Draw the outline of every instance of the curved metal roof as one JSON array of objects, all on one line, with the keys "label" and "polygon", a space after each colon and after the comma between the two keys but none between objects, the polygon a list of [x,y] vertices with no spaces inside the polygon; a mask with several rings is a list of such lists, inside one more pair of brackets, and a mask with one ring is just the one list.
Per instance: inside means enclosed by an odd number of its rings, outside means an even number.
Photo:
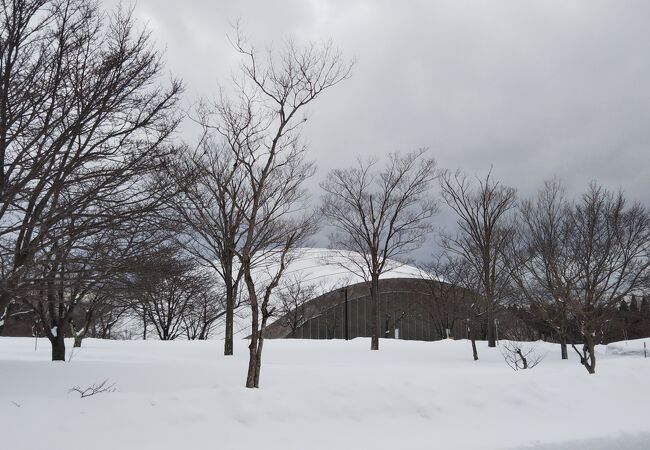
[{"label": "curved metal roof", "polygon": [[[363,256],[353,252],[320,248],[299,248],[292,251],[288,259],[288,263],[284,272],[281,286],[277,288],[275,296],[270,302],[277,302],[277,292],[291,284],[300,283],[313,290],[313,297],[350,285],[367,281],[368,275],[362,270],[363,264]],[[390,260],[387,264],[388,269],[382,274],[381,279],[400,278],[428,278],[428,274],[413,266]],[[239,337],[248,335],[250,331],[249,308],[245,305],[236,312],[234,331]],[[268,257],[267,263],[259,265],[256,271],[256,277],[261,280],[274,274],[277,269],[277,262]],[[216,333],[217,337],[223,334],[223,324],[219,324]]]}]

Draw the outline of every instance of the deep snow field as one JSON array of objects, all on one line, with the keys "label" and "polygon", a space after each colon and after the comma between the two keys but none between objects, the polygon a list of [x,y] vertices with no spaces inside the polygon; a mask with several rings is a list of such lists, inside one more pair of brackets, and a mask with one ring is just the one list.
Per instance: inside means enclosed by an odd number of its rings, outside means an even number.
[{"label": "deep snow field", "polygon": [[[498,349],[488,349],[485,343],[479,343],[480,361],[473,362],[468,341],[423,342],[382,340],[380,352],[369,352],[369,339],[346,341],[266,340],[260,390],[244,389],[247,355],[246,341],[237,341],[235,357],[222,356],[222,341],[104,341],[87,339],[69,363],[50,363],[48,341],[41,339],[35,352],[33,338],[0,338],[0,450],[65,450],[88,447],[94,450],[239,449],[327,450],[404,449],[650,449],[650,358],[644,359],[640,340],[601,348],[596,375],[588,375],[572,353],[570,361],[560,361],[557,345],[540,343],[537,348],[547,355],[541,364],[532,370],[515,372],[506,365]],[[108,379],[118,390],[84,398],[69,390],[74,386],[84,387]]]}]

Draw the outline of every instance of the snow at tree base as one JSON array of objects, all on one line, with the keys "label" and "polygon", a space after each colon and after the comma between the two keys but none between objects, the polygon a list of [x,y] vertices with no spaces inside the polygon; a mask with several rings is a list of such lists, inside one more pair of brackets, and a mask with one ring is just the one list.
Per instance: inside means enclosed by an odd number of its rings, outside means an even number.
[{"label": "snow at tree base", "polygon": [[[290,450],[325,449],[579,449],[650,449],[649,383],[650,359],[643,358],[643,340],[623,342],[598,347],[600,363],[598,376],[588,376],[572,351],[569,361],[559,360],[559,345],[537,342],[535,350],[546,357],[535,369],[515,372],[506,365],[498,348],[489,350],[485,342],[479,342],[480,361],[472,362],[468,340],[427,342],[383,340],[381,352],[368,352],[368,339],[343,340],[267,340],[264,367],[260,390],[244,389],[243,382],[247,361],[246,340],[235,340],[235,357],[222,356],[222,341],[108,341],[89,339],[71,356],[72,345],[67,345],[69,363],[51,363],[48,343],[41,338],[36,351],[34,338],[0,338],[0,369],[4,382],[0,386],[0,421],[3,425],[1,449],[22,450],[66,450],[82,446],[96,450],[196,449],[200,448]],[[105,381],[116,390],[83,398],[71,388],[87,388]]]}]

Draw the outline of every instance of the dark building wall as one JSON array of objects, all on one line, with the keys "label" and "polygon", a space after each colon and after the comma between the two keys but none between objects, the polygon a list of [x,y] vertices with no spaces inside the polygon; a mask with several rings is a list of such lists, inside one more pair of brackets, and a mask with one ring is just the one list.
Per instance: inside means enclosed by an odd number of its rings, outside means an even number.
[{"label": "dark building wall", "polygon": [[[357,337],[368,337],[372,335],[373,311],[368,282],[347,286],[347,308],[345,298],[345,288],[326,293],[307,302],[303,306],[300,324],[293,333],[287,316],[279,318],[266,329],[265,336],[269,338],[342,339],[346,339],[346,316],[347,318],[347,337],[351,339]],[[440,320],[440,308],[433,307],[436,299],[431,283],[439,283],[434,281],[408,278],[380,280],[380,337],[414,340],[437,340],[446,337],[446,331]],[[462,317],[461,308],[455,307],[455,313],[458,317],[450,328],[450,336],[457,339],[466,337],[466,326]],[[454,288],[448,287],[451,293]]]}]

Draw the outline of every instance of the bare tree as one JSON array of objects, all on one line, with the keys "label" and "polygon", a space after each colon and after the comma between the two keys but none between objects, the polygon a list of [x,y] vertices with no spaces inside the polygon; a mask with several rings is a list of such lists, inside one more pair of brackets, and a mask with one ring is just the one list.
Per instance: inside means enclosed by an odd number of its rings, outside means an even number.
[{"label": "bare tree", "polygon": [[[219,314],[218,296],[213,293],[214,283],[210,276],[185,255],[173,244],[166,244],[157,251],[154,257],[142,260],[133,274],[133,278],[129,285],[134,301],[133,306],[139,316],[144,317],[148,325],[153,327],[160,340],[173,340],[184,335],[191,336],[209,333],[209,327],[218,317],[211,317]],[[195,322],[199,312],[199,323]],[[188,323],[192,329],[186,329]]]},{"label": "bare tree", "polygon": [[198,294],[192,301],[188,310],[183,318],[185,333],[188,340],[206,340],[211,336],[214,326],[218,319],[225,315],[225,307],[224,296],[215,292],[207,285],[205,291]]},{"label": "bare tree", "polygon": [[566,246],[573,232],[570,218],[572,211],[572,205],[566,197],[565,191],[559,179],[552,179],[544,183],[543,187],[534,198],[521,203],[518,217],[520,225],[513,247],[508,260],[511,266],[511,272],[518,287],[518,292],[526,302],[526,306],[557,333],[560,342],[562,359],[568,359],[567,347],[569,327],[569,321],[567,300],[576,285],[579,273]]},{"label": "bare tree", "polygon": [[118,225],[120,220],[148,207],[151,201],[142,181],[163,162],[169,152],[166,142],[178,123],[175,107],[182,85],[174,80],[168,88],[160,83],[163,67],[161,54],[154,49],[148,31],[138,31],[129,10],[120,9],[107,19],[97,3],[79,0],[18,0],[3,5],[0,53],[0,154],[3,158],[0,213],[0,247],[4,264],[0,300],[1,311],[12,298],[34,296],[33,280],[25,280],[36,272],[53,277],[55,267],[72,246],[61,242],[71,223],[86,237]]},{"label": "bare tree", "polygon": [[515,371],[522,370],[531,369],[538,365],[543,360],[544,355],[539,353],[535,342],[527,342],[519,340],[514,340],[508,337],[508,340],[499,343],[499,348],[507,365]]},{"label": "bare tree", "polygon": [[576,321],[583,343],[580,351],[572,341],[572,346],[580,356],[581,361],[589,373],[595,373],[596,363],[595,345],[601,340],[608,321],[612,319],[620,302],[633,294],[642,294],[650,285],[650,213],[638,203],[628,206],[622,193],[614,193],[592,183],[579,202],[575,204],[569,217],[571,232],[565,248],[571,258],[570,262],[577,272],[576,283],[570,286],[567,302],[568,311]]},{"label": "bare tree", "polygon": [[459,256],[469,265],[476,279],[481,282],[477,285],[479,295],[483,298],[483,308],[487,322],[487,333],[489,347],[496,347],[495,324],[495,310],[506,295],[511,284],[509,269],[505,262],[505,251],[509,245],[513,235],[513,229],[508,219],[508,214],[516,205],[516,192],[514,188],[504,186],[492,179],[491,172],[483,179],[477,179],[477,186],[464,174],[458,171],[454,173],[447,171],[441,176],[442,196],[447,205],[455,212],[458,218],[457,223],[459,228],[456,234],[443,236],[443,246],[446,250]]},{"label": "bare tree", "polygon": [[237,157],[241,146],[253,147],[260,144],[253,141],[262,137],[255,134],[260,131],[248,121],[253,119],[241,111],[237,111],[223,99],[211,106],[204,104],[197,108],[198,120],[203,130],[203,135],[197,148],[191,152],[188,148],[169,168],[168,174],[178,190],[177,195],[170,197],[170,202],[188,228],[180,240],[186,250],[218,274],[223,284],[225,297],[225,326],[224,355],[233,355],[233,327],[235,310],[240,306],[238,301],[243,273],[242,265],[238,264],[236,254],[246,231],[244,224],[244,211],[235,200],[247,196],[244,172],[238,169]]},{"label": "bare tree", "polygon": [[142,259],[144,255],[151,256],[151,246],[156,246],[157,242],[150,240],[145,240],[146,249],[136,248],[129,252],[120,261],[114,261],[114,270],[110,273],[105,273],[97,277],[102,281],[92,289],[87,297],[82,299],[78,307],[79,312],[71,318],[71,336],[82,338],[89,337],[101,339],[115,339],[118,335],[114,334],[122,325],[131,320],[129,316],[132,306],[131,285],[133,270],[132,262],[134,258]]},{"label": "bare tree", "polygon": [[507,365],[515,371],[531,369],[540,364],[547,354],[541,352],[538,347],[537,342],[530,339],[529,334],[530,330],[525,322],[519,318],[515,318],[508,329],[503,334],[503,339],[498,342],[499,349]]},{"label": "bare tree", "polygon": [[278,294],[279,301],[278,314],[282,316],[284,323],[291,331],[289,337],[296,337],[297,330],[306,322],[305,309],[305,303],[314,298],[318,290],[318,286],[314,284],[308,284],[297,275],[284,280],[279,287]]},{"label": "bare tree", "polygon": [[84,398],[88,397],[102,393],[108,393],[115,392],[116,388],[114,383],[110,384],[108,379],[106,379],[100,383],[96,383],[84,388],[77,386],[74,387],[69,390],[69,393],[75,392],[79,394],[80,398]]},{"label": "bare tree", "polygon": [[[519,250],[514,253],[515,279],[532,306],[531,310],[543,316],[544,321],[552,326],[560,336],[568,341],[589,373],[595,373],[596,365],[595,345],[601,342],[610,323],[616,319],[619,305],[633,295],[643,294],[650,284],[650,214],[639,204],[628,205],[622,193],[613,193],[593,182],[578,202],[566,201],[560,181],[555,180],[546,183],[535,200],[523,203],[521,216],[525,225]],[[572,332],[573,327],[577,328],[578,338],[582,345],[580,349]]]},{"label": "bare tree", "polygon": [[469,275],[462,261],[447,254],[443,254],[431,263],[422,267],[422,272],[427,279],[428,295],[422,298],[421,307],[426,313],[429,320],[437,331],[440,339],[447,339],[451,337],[452,330],[460,324],[465,322],[472,314],[472,306],[476,299],[473,290],[467,288],[469,281]]},{"label": "bare tree", "polygon": [[101,292],[93,292],[83,299],[81,303],[77,309],[81,312],[79,320],[72,317],[69,322],[70,324],[70,334],[73,338],[73,347],[80,348],[82,345],[83,340],[88,332],[93,321],[96,309],[99,309],[97,305],[103,301]]},{"label": "bare tree", "polygon": [[381,329],[379,311],[379,278],[386,271],[394,268],[394,258],[400,258],[420,245],[432,228],[430,220],[437,210],[437,205],[430,191],[437,174],[435,160],[424,157],[426,150],[422,149],[405,155],[397,153],[390,154],[387,166],[382,170],[376,170],[377,160],[359,161],[355,168],[332,170],[321,186],[324,192],[321,212],[334,230],[330,240],[332,247],[341,250],[339,254],[346,262],[345,267],[361,276],[369,282],[373,312],[371,350],[378,350]]},{"label": "bare tree", "polygon": [[[115,229],[111,227],[86,235],[88,229],[83,222],[79,223],[76,219],[66,220],[65,233],[52,240],[52,247],[46,252],[38,253],[30,270],[23,275],[23,282],[27,287],[19,299],[33,311],[43,334],[49,339],[52,345],[52,360],[65,360],[65,336],[70,333],[75,339],[75,347],[79,346],[94,316],[95,311],[105,305],[105,300],[116,280],[124,270],[125,262],[135,254],[144,255],[151,244],[156,233],[143,224],[139,232],[134,228],[138,222],[127,224],[123,219],[118,222],[125,229]],[[87,220],[92,221],[94,216],[89,216]]]},{"label": "bare tree", "polygon": [[474,274],[472,266],[463,258],[451,252],[444,251],[433,264],[428,265],[424,271],[430,278],[430,289],[434,302],[440,302],[437,306],[429,305],[426,309],[432,314],[439,316],[437,320],[447,328],[461,318],[464,322],[467,339],[471,341],[472,353],[474,361],[479,359],[476,341],[480,335],[480,326],[486,312],[480,308],[481,299],[477,292],[479,283]]},{"label": "bare tree", "polygon": [[114,297],[109,297],[103,299],[99,304],[95,303],[91,320],[86,331],[86,335],[93,338],[106,339],[114,339],[114,330],[118,327],[122,320],[126,317],[129,310],[125,303]]},{"label": "bare tree", "polygon": [[259,386],[265,326],[274,309],[270,305],[271,297],[281,280],[293,249],[314,231],[313,215],[306,211],[304,181],[314,173],[313,165],[305,160],[306,147],[300,140],[299,130],[306,119],[298,115],[326,90],[350,77],[352,63],[346,63],[330,43],[311,44],[301,49],[289,40],[280,53],[269,51],[265,58],[250,47],[237,29],[237,35],[233,42],[236,50],[242,58],[241,79],[235,80],[235,96],[233,102],[223,98],[219,101],[217,127],[227,142],[226,149],[232,153],[233,177],[243,188],[235,193],[229,186],[225,195],[241,216],[242,232],[235,250],[248,296],[251,324],[249,359],[246,387],[253,388]]}]

